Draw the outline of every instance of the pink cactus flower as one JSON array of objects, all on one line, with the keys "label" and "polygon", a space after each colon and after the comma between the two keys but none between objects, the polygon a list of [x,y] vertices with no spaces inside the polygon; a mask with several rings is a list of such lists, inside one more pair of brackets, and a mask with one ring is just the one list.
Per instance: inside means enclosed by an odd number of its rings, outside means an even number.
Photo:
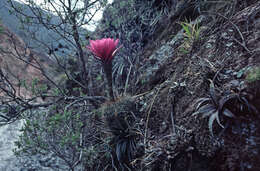
[{"label": "pink cactus flower", "polygon": [[104,63],[107,63],[112,61],[113,57],[117,51],[120,47],[118,48],[115,47],[118,45],[119,39],[113,40],[115,39],[109,38],[102,38],[104,39],[96,40],[90,40],[90,46],[87,46],[88,49],[100,60]]},{"label": "pink cactus flower", "polygon": [[113,40],[115,39],[109,38],[102,38],[104,39],[96,40],[90,40],[90,45],[86,47],[95,55],[95,57],[102,61],[102,65],[108,82],[109,92],[109,94],[111,98],[111,100],[115,100],[113,93],[112,76],[112,60],[117,51],[123,46],[121,46],[117,48],[115,47],[118,45],[119,39]]}]

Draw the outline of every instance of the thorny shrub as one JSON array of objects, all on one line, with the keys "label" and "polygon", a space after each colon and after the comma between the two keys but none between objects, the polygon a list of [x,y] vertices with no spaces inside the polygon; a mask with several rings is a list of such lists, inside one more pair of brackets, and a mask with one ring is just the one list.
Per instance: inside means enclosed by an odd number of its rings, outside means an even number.
[{"label": "thorny shrub", "polygon": [[[24,125],[21,130],[22,132],[18,141],[16,141],[16,146],[15,153],[18,155],[30,154],[28,155],[40,154],[44,155],[51,154],[55,157],[63,161],[67,167],[68,167],[72,170],[76,168],[90,168],[95,169],[98,165],[103,168],[109,163],[104,162],[109,160],[109,150],[108,139],[104,139],[102,134],[98,127],[96,127],[90,113],[84,103],[80,104],[80,103],[72,105],[73,106],[68,108],[69,104],[65,102],[60,102],[62,103],[50,106],[48,110],[44,109],[35,111],[31,111],[26,116]],[[67,106],[65,108],[61,106]]]}]

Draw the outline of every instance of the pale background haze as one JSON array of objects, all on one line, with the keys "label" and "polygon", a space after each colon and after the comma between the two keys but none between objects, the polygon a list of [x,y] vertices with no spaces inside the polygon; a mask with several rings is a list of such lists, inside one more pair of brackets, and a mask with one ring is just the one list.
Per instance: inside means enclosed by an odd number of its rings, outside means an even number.
[{"label": "pale background haze", "polygon": [[[103,10],[102,8],[99,12],[97,12],[93,18],[92,22],[96,22],[100,20],[102,18]],[[96,26],[92,24],[91,25],[87,25],[83,28],[85,28],[89,30],[94,31],[96,27]],[[37,5],[42,6],[46,0],[34,0],[34,1]],[[60,0],[55,0],[56,5],[57,4],[55,8],[59,9],[60,8],[59,5],[62,4],[58,1]],[[25,4],[30,0],[15,0],[21,3],[25,3]],[[55,15],[54,9],[51,7],[49,6],[44,8],[48,8],[48,9],[53,11],[54,15]],[[112,0],[108,0],[108,4],[110,4],[114,1]],[[81,3],[79,2],[78,1],[78,5],[82,5],[82,6],[84,5],[82,1]],[[94,12],[94,8],[92,11]],[[94,0],[90,0],[92,1]]]}]

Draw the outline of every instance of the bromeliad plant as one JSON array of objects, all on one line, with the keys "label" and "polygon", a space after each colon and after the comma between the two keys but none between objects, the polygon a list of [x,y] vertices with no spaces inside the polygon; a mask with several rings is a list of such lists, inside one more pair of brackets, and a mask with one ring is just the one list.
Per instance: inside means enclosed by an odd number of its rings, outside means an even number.
[{"label": "bromeliad plant", "polygon": [[[210,88],[210,96],[208,97],[198,99],[196,108],[196,112],[193,115],[201,114],[203,118],[208,117],[209,117],[208,126],[211,134],[213,135],[213,122],[216,120],[219,125],[223,128],[225,127],[221,124],[219,116],[222,114],[223,114],[228,117],[233,118],[231,117],[235,117],[233,113],[228,109],[225,108],[223,111],[223,106],[222,104],[221,106],[221,102],[216,94],[216,93],[213,81],[211,81]],[[220,107],[222,106],[222,108]]]},{"label": "bromeliad plant", "polygon": [[229,118],[235,118],[240,113],[246,114],[247,113],[252,113],[257,114],[259,113],[256,108],[256,107],[249,103],[248,98],[247,99],[248,94],[245,92],[239,90],[239,91],[235,92],[230,91],[230,92],[222,96],[217,94],[213,81],[211,81],[210,86],[210,96],[208,97],[198,99],[196,108],[196,112],[193,115],[201,114],[203,118],[208,117],[209,117],[208,126],[211,134],[213,135],[213,124],[215,120],[217,121],[218,125],[224,128],[220,121],[220,116],[225,116]]},{"label": "bromeliad plant", "polygon": [[102,65],[108,82],[109,90],[109,94],[112,100],[114,101],[115,98],[114,98],[112,82],[112,62],[113,58],[118,50],[122,47],[120,46],[118,49],[117,47],[119,40],[120,39],[113,40],[115,39],[109,38],[102,38],[104,39],[96,40],[90,40],[90,46],[87,46],[88,49],[93,53],[96,58],[102,62]]},{"label": "bromeliad plant", "polygon": [[129,162],[133,159],[136,149],[136,139],[140,132],[137,128],[136,130],[137,125],[136,125],[132,122],[135,120],[131,115],[131,113],[126,113],[122,112],[112,116],[111,117],[107,117],[107,121],[109,128],[113,135],[113,140],[112,138],[111,144],[114,148],[117,160],[122,170],[126,167],[131,167]]},{"label": "bromeliad plant", "polygon": [[137,142],[140,142],[140,136],[142,136],[141,127],[141,114],[135,100],[132,97],[127,96],[117,99],[115,103],[105,104],[97,111],[102,115],[104,120],[103,124],[101,131],[102,132],[110,137],[109,146],[110,144],[111,150],[112,161],[114,164],[115,170],[127,170],[127,168],[132,168],[131,163],[138,155],[142,155],[141,145]]},{"label": "bromeliad plant", "polygon": [[220,116],[222,115],[230,118],[234,118],[237,116],[233,113],[235,112],[237,114],[242,112],[243,113],[258,113],[257,109],[251,104],[249,102],[247,99],[247,93],[242,91],[232,92],[230,92],[222,96],[217,94],[213,81],[211,81],[210,86],[210,96],[205,98],[200,98],[197,102],[196,110],[197,110],[193,115],[201,114],[203,118],[208,117],[209,117],[208,126],[211,134],[213,135],[213,124],[215,120],[216,120],[219,125],[223,128],[224,128],[220,121]]}]

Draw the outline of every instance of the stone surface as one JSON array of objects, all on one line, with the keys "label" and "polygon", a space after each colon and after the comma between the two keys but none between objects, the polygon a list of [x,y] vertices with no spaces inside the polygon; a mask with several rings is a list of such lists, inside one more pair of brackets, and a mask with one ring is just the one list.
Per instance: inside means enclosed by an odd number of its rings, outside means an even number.
[{"label": "stone surface", "polygon": [[17,160],[12,150],[13,150],[15,146],[14,143],[17,139],[18,138],[20,133],[19,130],[22,126],[22,121],[17,121],[11,124],[7,125],[5,125],[0,127],[0,168],[1,171],[8,170],[18,170],[14,163]]}]

